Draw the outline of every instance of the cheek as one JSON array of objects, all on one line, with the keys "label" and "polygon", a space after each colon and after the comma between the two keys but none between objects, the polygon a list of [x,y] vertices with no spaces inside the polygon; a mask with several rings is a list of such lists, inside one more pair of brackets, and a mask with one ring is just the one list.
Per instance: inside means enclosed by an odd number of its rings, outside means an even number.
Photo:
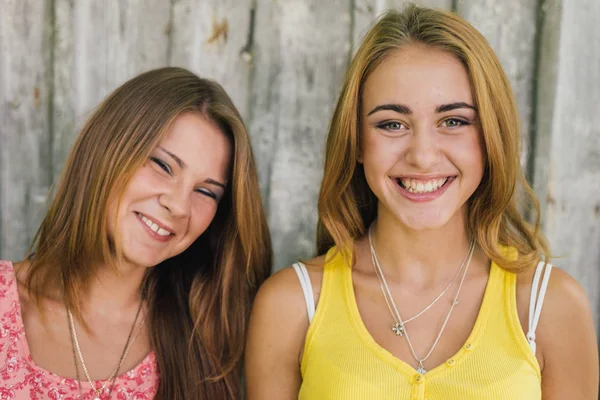
[{"label": "cheek", "polygon": [[114,234],[116,227],[116,206],[113,201],[109,206],[107,210],[106,219],[106,226],[108,238],[111,243],[114,239]]},{"label": "cheek", "polygon": [[194,208],[192,216],[190,219],[190,227],[189,232],[192,237],[193,235],[193,240],[196,240],[208,227],[213,220],[216,213],[217,208],[216,204],[200,204]]},{"label": "cheek", "polygon": [[370,175],[385,173],[392,169],[397,162],[401,159],[402,151],[401,144],[398,138],[392,139],[384,137],[380,135],[372,135],[368,139],[367,137],[363,145],[362,157],[365,170],[365,174]]}]

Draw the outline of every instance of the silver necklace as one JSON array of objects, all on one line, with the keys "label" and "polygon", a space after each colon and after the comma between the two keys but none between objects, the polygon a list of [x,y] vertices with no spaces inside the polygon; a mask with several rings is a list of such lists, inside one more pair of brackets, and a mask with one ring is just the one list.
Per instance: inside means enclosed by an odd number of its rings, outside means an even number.
[{"label": "silver necklace", "polygon": [[[430,356],[437,345],[448,322],[454,308],[458,303],[458,298],[462,288],[472,257],[475,245],[474,239],[471,242],[468,252],[468,256],[467,263],[465,268],[456,294],[437,337],[426,356],[422,358],[418,358],[411,341],[408,332],[404,326],[404,323],[394,301],[386,281],[373,246],[371,245],[371,255],[374,268],[379,279],[382,291],[387,304],[391,311],[393,307],[394,312],[391,312],[392,316],[396,323],[392,328],[397,335],[396,330],[400,329],[406,337],[409,348],[414,358],[418,364],[417,372],[424,374],[427,372],[423,364]],[[372,242],[369,229],[369,240],[372,245]]]},{"label": "silver necklace", "polygon": [[[73,317],[71,311],[67,308],[71,338],[78,357],[86,378],[95,394],[94,400],[101,400],[101,396],[105,391],[109,382],[111,383],[110,389],[108,395],[109,397],[112,392],[117,375],[133,344],[139,335],[142,327],[144,325],[145,319],[141,322],[136,331],[135,335],[132,335],[142,307],[141,301],[137,311],[122,354],[116,367],[100,388],[97,388],[94,382],[91,378],[87,369],[79,343]],[[83,398],[82,391],[81,382],[79,378],[79,371],[77,367],[77,358],[74,351],[73,353],[79,390],[81,399]]]},{"label": "silver necklace", "polygon": [[[396,322],[392,327],[393,332],[399,337],[403,337],[404,331],[404,325],[414,320],[419,317],[427,311],[441,299],[447,292],[456,280],[464,266],[468,256],[468,252],[464,258],[459,268],[451,280],[443,290],[422,310],[413,316],[407,319],[402,321],[402,323]],[[368,235],[369,243],[371,251],[372,261],[375,264],[373,257],[375,253],[372,240],[371,233],[371,226],[368,231]],[[382,287],[382,292],[386,301],[388,308],[393,315],[394,313]],[[378,274],[377,268],[375,271]],[[381,278],[378,279],[381,281]]]}]

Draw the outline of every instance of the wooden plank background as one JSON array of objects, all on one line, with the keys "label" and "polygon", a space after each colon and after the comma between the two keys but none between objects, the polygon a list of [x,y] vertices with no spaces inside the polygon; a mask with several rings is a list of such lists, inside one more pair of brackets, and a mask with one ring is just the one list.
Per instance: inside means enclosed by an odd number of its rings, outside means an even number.
[{"label": "wooden plank background", "polygon": [[[79,127],[98,103],[115,87],[144,70],[165,65],[183,66],[203,76],[218,80],[227,90],[247,121],[258,165],[261,190],[273,237],[276,270],[314,252],[316,204],[323,160],[322,151],[333,107],[350,58],[375,18],[386,9],[406,5],[404,0],[111,0],[0,0],[0,259],[22,259],[45,210],[47,196],[60,171]],[[573,275],[584,285],[595,309],[596,323],[600,312],[600,82],[600,34],[594,22],[600,17],[600,2],[593,0],[421,0],[418,4],[455,10],[476,26],[494,47],[512,83],[520,109],[523,132],[523,165],[542,203],[544,229],[558,258],[555,262]]]}]

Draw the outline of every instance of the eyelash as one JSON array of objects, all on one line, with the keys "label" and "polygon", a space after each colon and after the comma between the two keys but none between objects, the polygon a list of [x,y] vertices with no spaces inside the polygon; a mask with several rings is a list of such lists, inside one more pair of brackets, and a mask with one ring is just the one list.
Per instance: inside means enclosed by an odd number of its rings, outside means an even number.
[{"label": "eyelash", "polygon": [[169,165],[165,162],[155,157],[151,157],[150,159],[156,164],[164,171],[170,175],[172,175],[172,171]]},{"label": "eyelash", "polygon": [[197,192],[204,195],[209,197],[217,201],[218,202],[219,200],[217,196],[213,193],[206,189],[202,188],[198,189],[196,189],[196,193]]},{"label": "eyelash", "polygon": [[457,118],[447,118],[449,119],[444,120],[442,124],[444,124],[448,122],[449,121],[454,121],[459,123],[459,125],[456,125],[452,127],[450,127],[446,125],[447,128],[452,128],[456,127],[472,125],[471,124],[470,122],[463,119]]},{"label": "eyelash", "polygon": [[[390,125],[394,124],[406,127],[403,123],[396,121],[385,121],[376,125],[376,127],[380,129],[384,129],[389,131],[393,131],[401,129],[400,127],[392,129]],[[458,123],[458,125],[452,126],[445,126],[448,128],[453,128],[463,126],[468,126],[472,124],[469,121],[459,118],[452,117],[447,119],[442,122],[442,124],[446,124],[449,121],[454,121]]]},{"label": "eyelash", "polygon": [[[151,157],[150,160],[156,164],[165,172],[171,176],[173,175],[172,171],[169,165],[165,162],[155,157]],[[214,200],[219,201],[217,195],[210,191],[206,189],[202,188],[194,190],[197,192],[204,195],[214,199]]]},{"label": "eyelash", "polygon": [[404,124],[397,121],[385,121],[376,125],[377,128],[386,130],[390,131],[391,130],[398,130],[401,128],[391,128],[390,126],[391,124],[395,124],[406,127]]}]

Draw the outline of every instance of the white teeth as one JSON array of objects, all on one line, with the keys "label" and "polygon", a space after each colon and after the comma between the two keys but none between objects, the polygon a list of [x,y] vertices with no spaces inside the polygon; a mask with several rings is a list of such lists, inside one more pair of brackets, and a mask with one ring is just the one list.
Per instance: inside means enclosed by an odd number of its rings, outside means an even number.
[{"label": "white teeth", "polygon": [[427,193],[432,192],[438,189],[442,186],[447,182],[448,178],[443,178],[439,179],[435,179],[427,181],[420,181],[413,179],[401,179],[402,186],[411,193]]},{"label": "white teeth", "polygon": [[150,220],[144,216],[140,214],[139,214],[141,218],[148,227],[153,231],[158,234],[162,236],[168,236],[172,233],[162,228],[161,228],[155,223]]}]

